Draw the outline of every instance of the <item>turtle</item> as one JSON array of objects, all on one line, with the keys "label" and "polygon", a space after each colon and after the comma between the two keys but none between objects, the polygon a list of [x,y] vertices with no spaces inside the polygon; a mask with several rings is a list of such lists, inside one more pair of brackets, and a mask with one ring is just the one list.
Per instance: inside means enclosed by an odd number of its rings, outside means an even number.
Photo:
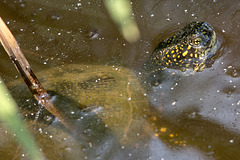
[{"label": "turtle", "polygon": [[[92,131],[80,130],[80,134],[84,134],[89,137],[96,136],[98,140],[105,137],[106,132],[101,128],[108,128],[110,132],[122,146],[128,146],[144,140],[150,134],[152,134],[151,129],[154,130],[155,136],[159,136],[164,139],[169,143],[170,139],[174,139],[170,130],[157,123],[157,112],[151,108],[147,96],[147,92],[141,84],[150,84],[158,77],[162,78],[166,71],[174,75],[178,74],[185,75],[195,72],[200,72],[210,66],[216,54],[217,44],[216,34],[212,26],[206,22],[192,22],[186,26],[179,32],[174,34],[169,38],[159,43],[142,68],[141,72],[137,72],[122,66],[94,64],[70,64],[52,68],[39,72],[36,74],[45,88],[51,93],[53,103],[67,114],[73,118],[75,123],[88,119],[86,123],[80,123]],[[15,82],[11,90],[20,107],[23,116],[35,118],[37,116],[32,111],[33,107],[21,100],[30,99],[31,93],[26,93],[27,87],[21,84]],[[48,113],[43,116],[43,120],[50,121],[50,125],[56,124],[56,118]],[[185,145],[185,141],[176,140],[171,143]],[[161,124],[165,123],[164,119],[160,118]],[[97,135],[93,130],[99,131]],[[135,135],[141,134],[140,137]],[[29,108],[32,112],[28,112]]]}]

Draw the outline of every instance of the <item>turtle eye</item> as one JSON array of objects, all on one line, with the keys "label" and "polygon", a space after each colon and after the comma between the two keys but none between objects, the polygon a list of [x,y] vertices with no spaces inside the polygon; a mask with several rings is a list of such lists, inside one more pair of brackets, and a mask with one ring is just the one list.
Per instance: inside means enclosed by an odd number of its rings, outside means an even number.
[{"label": "turtle eye", "polygon": [[188,41],[189,44],[193,47],[199,47],[200,46],[202,42],[202,38],[200,37],[193,37],[195,38],[190,38]]},{"label": "turtle eye", "polygon": [[201,38],[196,38],[193,42],[194,45],[199,46],[200,45],[202,41]]}]

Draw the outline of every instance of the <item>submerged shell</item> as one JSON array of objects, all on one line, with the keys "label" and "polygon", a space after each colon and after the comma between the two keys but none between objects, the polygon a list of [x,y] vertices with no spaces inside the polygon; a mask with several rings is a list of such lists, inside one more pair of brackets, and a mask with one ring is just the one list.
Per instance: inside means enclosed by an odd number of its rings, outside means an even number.
[{"label": "submerged shell", "polygon": [[[52,68],[38,73],[37,74],[41,83],[42,83],[46,90],[51,91],[53,95],[52,101],[54,102],[55,106],[65,111],[66,114],[70,114],[70,112],[77,113],[81,112],[82,115],[87,114],[96,116],[104,122],[105,124],[114,134],[120,141],[129,143],[135,139],[137,133],[141,131],[145,121],[142,117],[147,114],[150,110],[148,109],[149,105],[146,95],[137,78],[135,73],[131,70],[123,67],[118,67],[99,65],[85,65],[74,64],[61,67]],[[27,88],[18,84],[14,90],[18,91],[21,90],[23,95],[17,98],[19,99],[24,99],[23,90],[27,90]],[[80,117],[75,117],[73,118],[77,119]],[[80,116],[79,114],[74,116]]]}]

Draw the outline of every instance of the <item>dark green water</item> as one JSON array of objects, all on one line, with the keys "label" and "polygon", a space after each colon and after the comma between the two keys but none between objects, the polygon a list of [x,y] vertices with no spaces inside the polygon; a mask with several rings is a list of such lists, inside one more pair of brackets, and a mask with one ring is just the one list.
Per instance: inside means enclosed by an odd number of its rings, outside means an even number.
[{"label": "dark green water", "polygon": [[[69,64],[101,64],[122,65],[133,70],[138,70],[159,42],[168,37],[172,33],[181,29],[187,24],[193,21],[205,21],[213,26],[221,43],[218,53],[218,57],[212,67],[192,76],[184,77],[176,83],[165,82],[151,89],[148,94],[151,108],[160,114],[155,115],[154,111],[148,111],[158,120],[148,121],[148,125],[144,124],[141,131],[138,126],[133,133],[137,138],[128,145],[123,144],[112,132],[105,128],[105,123],[92,115],[82,115],[85,119],[80,122],[81,126],[79,130],[93,137],[89,144],[90,148],[86,148],[60,126],[45,123],[29,122],[41,148],[48,159],[161,159],[238,159],[240,144],[240,94],[240,81],[239,77],[240,71],[239,59],[240,27],[240,4],[238,0],[224,1],[200,1],[195,0],[171,1],[140,0],[132,3],[134,14],[140,29],[141,35],[140,40],[133,44],[127,43],[121,36],[117,28],[109,18],[102,1],[66,1],[62,0],[54,1],[40,0],[22,1],[0,1],[0,14],[15,36],[34,70],[38,72],[52,67],[58,67]],[[1,139],[0,144],[0,159],[26,159],[26,155],[11,138],[11,133],[0,126]],[[8,83],[20,78],[13,65],[2,48],[0,48],[0,75]],[[166,128],[170,131],[166,136],[157,135],[156,129],[160,130]],[[34,102],[30,101],[28,106],[34,106]]]}]

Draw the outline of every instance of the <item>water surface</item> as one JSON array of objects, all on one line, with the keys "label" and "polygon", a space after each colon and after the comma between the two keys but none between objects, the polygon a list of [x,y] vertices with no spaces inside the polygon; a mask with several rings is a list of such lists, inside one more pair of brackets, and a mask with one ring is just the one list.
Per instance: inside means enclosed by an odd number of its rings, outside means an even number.
[{"label": "water surface", "polygon": [[[93,115],[81,115],[86,118],[80,122],[80,130],[93,138],[86,148],[82,143],[59,125],[50,125],[45,122],[29,122],[31,127],[42,150],[48,159],[235,159],[239,158],[240,126],[240,97],[239,80],[240,68],[239,64],[240,4],[238,0],[224,1],[202,1],[192,0],[176,1],[164,0],[160,1],[148,0],[132,1],[134,16],[139,26],[141,34],[140,40],[133,44],[127,43],[122,37],[117,28],[110,19],[102,1],[71,1],[58,0],[57,2],[44,0],[38,1],[2,1],[0,3],[0,14],[13,33],[33,68],[36,72],[53,67],[62,67],[68,64],[86,64],[90,65],[97,64],[106,65],[123,66],[137,72],[154,49],[157,44],[192,21],[205,21],[213,26],[221,43],[216,60],[212,67],[188,77],[182,77],[180,81],[172,83],[166,82],[152,88],[147,94],[148,99],[150,103],[148,107],[153,115],[142,128],[133,129],[132,138],[136,134],[136,139],[127,145],[120,142],[113,132],[105,127],[105,123]],[[6,159],[26,159],[26,155],[13,140],[11,133],[2,126],[1,131],[0,156]],[[0,75],[4,78],[6,83],[19,79],[19,75],[1,47],[0,54]],[[20,100],[27,101],[27,106],[37,106],[35,102],[27,99],[23,100],[19,95]],[[167,134],[160,135],[167,128]],[[96,106],[90,109],[100,109]],[[21,108],[24,104],[18,104]]]}]

